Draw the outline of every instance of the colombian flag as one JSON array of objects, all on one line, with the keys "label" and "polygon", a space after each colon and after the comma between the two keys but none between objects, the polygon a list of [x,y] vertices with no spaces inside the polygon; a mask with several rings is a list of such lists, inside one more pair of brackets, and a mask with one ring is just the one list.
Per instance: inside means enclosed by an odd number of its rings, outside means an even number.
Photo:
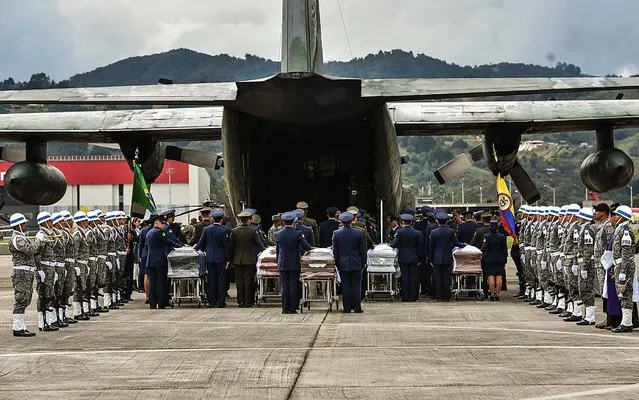
[{"label": "colombian flag", "polygon": [[517,236],[516,225],[513,206],[513,201],[505,181],[502,176],[498,174],[496,183],[498,195],[498,204],[500,212],[502,224],[504,228],[517,243]]}]

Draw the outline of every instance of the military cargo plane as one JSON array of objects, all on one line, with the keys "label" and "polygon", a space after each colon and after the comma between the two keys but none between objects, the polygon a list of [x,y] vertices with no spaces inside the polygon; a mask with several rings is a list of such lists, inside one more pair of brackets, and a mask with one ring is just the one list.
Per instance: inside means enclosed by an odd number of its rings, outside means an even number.
[{"label": "military cargo plane", "polygon": [[[509,175],[528,203],[539,199],[538,190],[517,161],[518,147],[523,133],[583,131],[596,131],[597,151],[585,160],[581,172],[584,185],[594,192],[604,192],[627,185],[635,171],[631,158],[614,147],[613,129],[639,125],[639,100],[540,101],[466,101],[471,98],[593,91],[620,91],[639,88],[639,78],[405,79],[356,79],[324,76],[319,0],[283,0],[281,74],[253,81],[239,82],[59,89],[0,92],[0,104],[88,104],[137,106],[130,110],[0,115],[0,140],[24,142],[26,151],[4,148],[0,158],[15,162],[5,178],[7,192],[18,201],[35,204],[55,204],[64,194],[67,185],[60,171],[46,164],[46,142],[51,141],[117,143],[129,161],[138,152],[147,181],[152,182],[161,173],[164,158],[179,160],[203,166],[222,165],[215,155],[165,145],[167,141],[222,140],[223,166],[231,208],[236,211],[246,203],[268,215],[294,206],[299,199],[306,199],[317,211],[333,205],[343,208],[352,203],[372,211],[383,198],[389,211],[398,212],[407,205],[401,170],[402,161],[396,138],[403,135],[482,135],[483,144],[440,168],[435,174],[441,183],[461,174],[476,161],[486,157],[491,172]],[[142,105],[165,105],[169,108],[138,109]]]}]

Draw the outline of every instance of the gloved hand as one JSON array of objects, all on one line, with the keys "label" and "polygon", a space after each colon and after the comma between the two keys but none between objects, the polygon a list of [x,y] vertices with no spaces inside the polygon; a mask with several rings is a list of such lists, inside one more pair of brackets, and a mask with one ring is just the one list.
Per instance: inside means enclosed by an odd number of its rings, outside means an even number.
[{"label": "gloved hand", "polygon": [[37,277],[38,275],[40,279],[40,282],[44,282],[45,280],[45,275],[44,271],[39,270],[38,272],[37,270]]},{"label": "gloved hand", "polygon": [[575,264],[573,264],[572,268],[572,272],[574,276],[577,276],[579,273],[579,265]]},{"label": "gloved hand", "polygon": [[118,269],[120,268],[120,260],[118,259],[116,259],[116,263],[118,264],[116,264]]},{"label": "gloved hand", "polygon": [[78,267],[74,267],[75,271],[78,277],[79,276],[81,275],[81,269]]},{"label": "gloved hand", "polygon": [[556,263],[556,267],[558,271],[559,271],[563,270],[563,266],[561,260],[562,259],[558,259]]},{"label": "gloved hand", "polygon": [[626,282],[626,274],[624,273],[620,273],[619,276],[619,283],[621,284],[625,284]]},{"label": "gloved hand", "polygon": [[582,279],[586,280],[588,277],[588,271],[586,270],[581,270],[581,273]]},{"label": "gloved hand", "polygon": [[107,261],[106,264],[106,265],[110,271],[111,270],[113,269],[113,265],[112,263]]},{"label": "gloved hand", "polygon": [[54,272],[54,283],[58,281],[59,277],[57,273],[58,272]]},{"label": "gloved hand", "polygon": [[545,270],[547,267],[547,263],[545,261],[541,261],[540,264],[542,270]]}]

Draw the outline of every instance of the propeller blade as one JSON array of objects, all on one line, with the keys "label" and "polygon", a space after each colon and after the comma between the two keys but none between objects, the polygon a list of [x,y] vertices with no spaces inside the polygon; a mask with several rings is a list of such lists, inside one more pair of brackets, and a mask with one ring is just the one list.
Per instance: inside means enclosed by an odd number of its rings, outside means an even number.
[{"label": "propeller blade", "polygon": [[541,199],[539,192],[536,186],[523,167],[519,163],[517,159],[509,171],[513,181],[520,192],[522,196],[528,204],[532,204]]},{"label": "propeller blade", "polygon": [[21,162],[26,160],[26,147],[0,147],[0,159],[10,162],[15,162],[13,163]]},{"label": "propeller blade", "polygon": [[484,158],[482,143],[469,151],[458,156],[445,164],[435,171],[434,174],[438,182],[442,184],[455,178],[461,175],[469,169],[471,168],[474,163]]},{"label": "propeller blade", "polygon": [[196,150],[184,149],[175,146],[169,145],[166,148],[166,158],[169,159],[183,162],[203,168],[214,168],[216,164],[217,154],[208,153]]}]

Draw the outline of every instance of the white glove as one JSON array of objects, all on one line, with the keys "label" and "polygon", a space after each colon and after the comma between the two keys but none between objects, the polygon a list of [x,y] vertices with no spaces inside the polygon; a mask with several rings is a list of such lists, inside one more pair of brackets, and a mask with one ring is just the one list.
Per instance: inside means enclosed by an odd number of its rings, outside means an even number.
[{"label": "white glove", "polygon": [[626,281],[626,274],[624,273],[620,273],[619,275],[619,279],[620,283]]},{"label": "white glove", "polygon": [[578,276],[579,272],[579,265],[575,264],[573,264],[572,268],[572,272],[574,276]]},{"label": "white glove", "polygon": [[540,264],[542,270],[545,270],[547,267],[547,263],[545,261],[541,261]]},{"label": "white glove", "polygon": [[110,271],[111,270],[113,269],[113,265],[112,263],[107,261],[106,264],[106,265]]},{"label": "white glove", "polygon": [[54,283],[58,281],[59,277],[57,273],[58,272],[54,272]]},{"label": "white glove", "polygon": [[558,271],[559,271],[563,270],[563,266],[561,260],[562,259],[558,259],[556,263],[556,267]]},{"label": "white glove", "polygon": [[45,275],[44,271],[38,270],[40,271],[37,271],[39,278],[40,278],[40,282],[44,282],[45,280]]},{"label": "white glove", "polygon": [[120,264],[121,266],[120,262],[120,261],[121,260],[117,259],[116,258],[117,268],[120,269]]},{"label": "white glove", "polygon": [[521,257],[522,264],[525,264],[526,260],[525,256],[522,254]]},{"label": "white glove", "polygon": [[79,276],[81,275],[81,269],[78,267],[74,267],[75,271],[78,277]]},{"label": "white glove", "polygon": [[588,277],[588,272],[587,270],[583,270],[582,269],[581,274],[582,279],[586,280]]}]

